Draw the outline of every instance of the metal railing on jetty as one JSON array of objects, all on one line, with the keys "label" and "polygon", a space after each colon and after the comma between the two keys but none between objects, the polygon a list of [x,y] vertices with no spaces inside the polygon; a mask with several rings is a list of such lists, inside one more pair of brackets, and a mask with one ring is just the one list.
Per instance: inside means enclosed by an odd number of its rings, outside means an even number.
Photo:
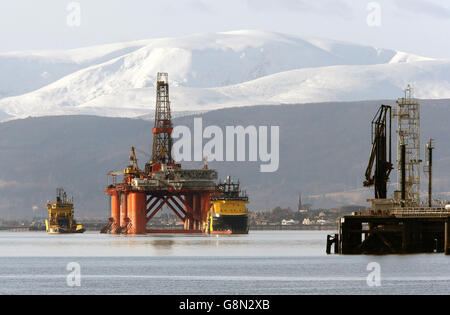
[{"label": "metal railing on jetty", "polygon": [[360,216],[382,216],[405,217],[450,217],[450,210],[448,210],[443,207],[405,207],[403,208],[395,208],[387,210],[364,210],[353,213],[353,215]]},{"label": "metal railing on jetty", "polygon": [[450,211],[445,209],[446,208],[442,208],[416,207],[410,207],[412,208],[408,208],[394,209],[389,211],[390,214],[395,216],[398,217],[446,217],[450,216]]}]

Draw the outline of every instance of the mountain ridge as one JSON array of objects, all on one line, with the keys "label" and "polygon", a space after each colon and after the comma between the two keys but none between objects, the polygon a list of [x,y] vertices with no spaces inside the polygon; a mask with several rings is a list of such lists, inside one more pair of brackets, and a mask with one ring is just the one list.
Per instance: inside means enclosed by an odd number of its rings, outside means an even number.
[{"label": "mountain ridge", "polygon": [[[211,161],[208,167],[218,170],[221,179],[229,175],[240,180],[250,197],[249,209],[254,210],[270,209],[278,206],[296,208],[298,193],[302,194],[305,203],[312,203],[315,208],[357,204],[366,205],[365,199],[372,197],[373,191],[362,187],[371,145],[370,132],[370,122],[380,104],[394,105],[396,101],[387,99],[374,101],[312,103],[314,104],[267,105],[222,109],[174,119],[174,126],[182,125],[192,128],[194,117],[203,118],[203,127],[214,125],[223,128],[228,125],[239,126],[280,126],[280,144],[279,169],[273,173],[260,173],[261,161],[251,162],[225,162]],[[109,217],[107,197],[103,191],[107,183],[107,171],[121,170],[127,166],[130,145],[140,149],[137,153],[140,167],[150,158],[140,151],[151,152],[153,122],[148,120],[91,116],[75,116],[63,115],[11,120],[0,124],[0,165],[4,166],[0,179],[0,218],[31,218],[33,206],[37,206],[45,215],[45,202],[54,197],[56,187],[63,186],[70,195],[74,195],[77,215],[81,217]],[[434,183],[435,197],[450,199],[450,181],[447,175],[450,171],[450,146],[448,142],[448,118],[450,114],[450,99],[440,100],[421,100],[421,149],[423,157],[423,146],[429,138],[435,139],[436,147],[434,154]],[[203,168],[203,162],[182,162],[183,168]],[[391,173],[390,196],[396,186],[396,170]],[[425,180],[422,188],[423,196],[427,196]],[[393,161],[396,156],[394,135]]]},{"label": "mountain ridge", "polygon": [[[156,73],[161,71],[168,72],[174,111],[198,111],[246,105],[262,104],[307,103],[325,101],[344,101],[395,97],[409,83],[415,84],[418,96],[422,98],[450,98],[449,76],[450,61],[433,59],[403,52],[337,41],[253,30],[228,32],[196,34],[175,38],[164,38],[112,44],[62,51],[0,53],[0,95],[8,96],[0,99],[0,109],[9,115],[19,118],[30,116],[89,114],[116,117],[137,117],[150,114],[149,105],[154,103]],[[370,86],[357,88],[363,82],[372,82]],[[271,90],[271,98],[263,92]],[[373,72],[379,79],[372,81]]]}]

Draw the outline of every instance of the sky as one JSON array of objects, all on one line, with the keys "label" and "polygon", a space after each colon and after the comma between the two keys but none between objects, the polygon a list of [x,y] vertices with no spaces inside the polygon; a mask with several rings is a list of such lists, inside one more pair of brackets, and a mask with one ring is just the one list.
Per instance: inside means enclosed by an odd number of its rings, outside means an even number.
[{"label": "sky", "polygon": [[216,32],[246,29],[253,29],[278,32],[308,37],[316,37],[347,41],[379,47],[399,50],[429,57],[442,58],[450,58],[450,42],[447,37],[450,27],[450,0],[382,0],[376,1],[354,0],[167,0],[161,1],[145,0],[3,0],[0,3],[0,52],[9,51],[75,48],[116,42],[163,37],[173,37],[197,33]]}]

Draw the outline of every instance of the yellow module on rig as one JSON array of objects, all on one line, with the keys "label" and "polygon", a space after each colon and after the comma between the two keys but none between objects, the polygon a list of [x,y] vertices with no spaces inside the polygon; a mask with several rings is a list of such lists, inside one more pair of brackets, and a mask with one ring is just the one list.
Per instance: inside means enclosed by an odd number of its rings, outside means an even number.
[{"label": "yellow module on rig", "polygon": [[74,211],[73,198],[68,199],[65,191],[61,188],[57,188],[56,195],[56,202],[47,202],[47,207],[49,218],[45,220],[47,233],[52,234],[75,233],[81,233],[86,232],[82,225],[78,225],[74,217]]}]

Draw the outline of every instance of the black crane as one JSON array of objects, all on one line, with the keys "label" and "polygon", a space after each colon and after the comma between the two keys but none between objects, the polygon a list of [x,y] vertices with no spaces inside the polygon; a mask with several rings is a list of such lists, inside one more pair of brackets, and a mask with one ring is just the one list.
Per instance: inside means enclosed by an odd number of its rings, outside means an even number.
[{"label": "black crane", "polygon": [[[372,148],[368,165],[365,174],[364,186],[367,187],[375,186],[375,198],[380,199],[385,199],[387,196],[387,183],[389,180],[389,175],[393,168],[391,161],[392,150],[391,149],[391,125],[392,119],[391,110],[391,106],[385,105],[381,105],[372,121]],[[375,170],[373,175],[372,170],[375,162]],[[389,148],[386,147],[389,143]]]}]

